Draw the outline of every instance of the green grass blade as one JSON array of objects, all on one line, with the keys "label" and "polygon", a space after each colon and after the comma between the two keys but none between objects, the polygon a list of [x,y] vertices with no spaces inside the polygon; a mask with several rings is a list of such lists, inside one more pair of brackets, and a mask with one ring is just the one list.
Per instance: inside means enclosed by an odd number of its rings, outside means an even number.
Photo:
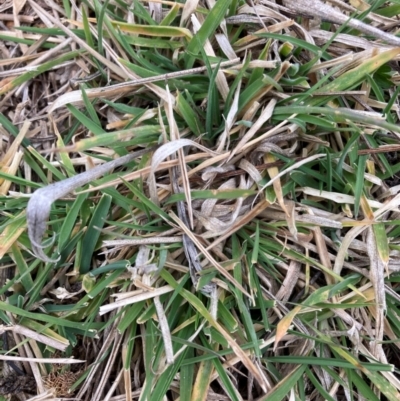
[{"label": "green grass blade", "polygon": [[306,365],[300,365],[293,370],[283,379],[278,383],[275,386],[268,394],[259,398],[259,401],[281,401],[291,390],[299,380],[305,371],[306,369]]},{"label": "green grass blade", "polygon": [[104,225],[106,217],[110,210],[112,199],[108,194],[104,194],[99,201],[94,210],[92,217],[90,221],[85,235],[83,239],[83,247],[84,251],[81,258],[80,267],[80,272],[83,274],[88,273],[91,268],[91,261],[93,252],[95,249],[98,240],[100,236],[100,231]]}]

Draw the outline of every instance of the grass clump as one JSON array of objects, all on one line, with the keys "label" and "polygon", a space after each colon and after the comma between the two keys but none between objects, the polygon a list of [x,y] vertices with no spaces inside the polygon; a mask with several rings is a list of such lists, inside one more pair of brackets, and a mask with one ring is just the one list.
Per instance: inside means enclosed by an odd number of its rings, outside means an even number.
[{"label": "grass clump", "polygon": [[29,386],[9,386],[7,381],[19,370],[41,398],[66,397],[88,400],[271,400],[294,399],[361,400],[398,400],[398,339],[399,190],[399,39],[395,36],[399,9],[394,0],[349,4],[335,0],[333,8],[319,1],[250,2],[232,1],[205,2],[41,1],[28,0],[0,5],[0,128],[2,151],[0,163],[0,249],[2,281],[0,311],[4,366],[0,396],[19,396]]}]

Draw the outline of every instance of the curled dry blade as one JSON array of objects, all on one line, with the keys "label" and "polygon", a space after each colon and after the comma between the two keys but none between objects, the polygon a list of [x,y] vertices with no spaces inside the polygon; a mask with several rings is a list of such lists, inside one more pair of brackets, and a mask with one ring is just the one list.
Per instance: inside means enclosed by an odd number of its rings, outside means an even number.
[{"label": "curled dry blade", "polygon": [[46,262],[55,263],[56,259],[48,258],[43,251],[42,239],[46,229],[46,225],[50,214],[51,206],[53,202],[65,196],[69,193],[103,175],[114,169],[130,162],[136,158],[153,151],[159,147],[154,145],[154,147],[143,149],[96,167],[90,170],[75,176],[41,188],[34,192],[27,205],[27,216],[28,234],[31,242],[32,250],[36,257]]}]

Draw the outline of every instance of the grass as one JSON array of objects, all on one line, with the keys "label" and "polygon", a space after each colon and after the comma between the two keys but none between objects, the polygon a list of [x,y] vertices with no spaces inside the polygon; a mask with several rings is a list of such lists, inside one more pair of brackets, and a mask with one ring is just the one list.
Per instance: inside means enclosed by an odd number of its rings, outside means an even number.
[{"label": "grass", "polygon": [[398,1],[335,2],[335,10],[318,1],[254,2],[237,1],[197,2],[98,0],[28,1],[0,4],[0,251],[1,265],[0,312],[4,368],[0,381],[0,398],[40,395],[38,399],[71,398],[83,400],[197,401],[204,400],[399,400],[399,302],[400,183],[399,72],[400,40],[397,36]]}]

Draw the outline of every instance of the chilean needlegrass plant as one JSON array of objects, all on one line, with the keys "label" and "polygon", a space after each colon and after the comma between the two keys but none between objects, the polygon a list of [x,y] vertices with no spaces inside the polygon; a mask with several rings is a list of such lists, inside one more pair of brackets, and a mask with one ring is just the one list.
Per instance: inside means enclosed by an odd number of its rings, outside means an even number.
[{"label": "chilean needlegrass plant", "polygon": [[399,279],[400,191],[399,91],[397,19],[400,9],[396,1],[333,2],[335,9],[318,1],[239,1],[195,2],[102,1],[98,0],[46,2],[29,0],[1,5],[0,128],[2,151],[0,162],[0,251],[1,265],[0,312],[4,367],[0,383],[0,399],[10,395],[6,384],[19,368],[38,389],[21,385],[20,389],[43,400],[60,396],[90,401],[132,399],[159,401],[323,399],[330,400],[398,400]]}]

